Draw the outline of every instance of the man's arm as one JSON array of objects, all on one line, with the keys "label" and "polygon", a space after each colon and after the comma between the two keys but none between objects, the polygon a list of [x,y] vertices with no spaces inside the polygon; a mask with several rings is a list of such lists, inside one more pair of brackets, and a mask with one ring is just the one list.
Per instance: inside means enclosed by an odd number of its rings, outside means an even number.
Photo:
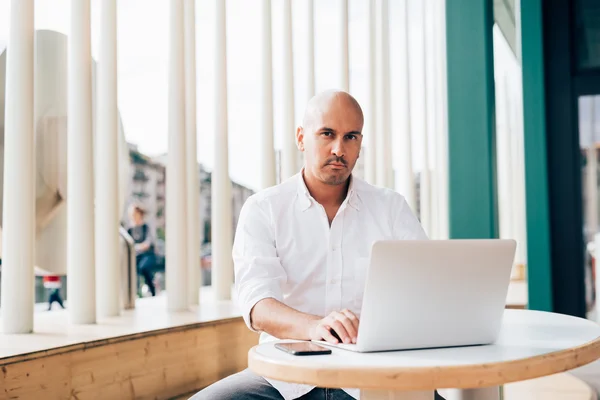
[{"label": "man's arm", "polygon": [[328,329],[334,329],[345,343],[351,343],[357,335],[358,319],[348,311],[333,313],[325,317],[311,315],[300,312],[283,304],[283,286],[287,279],[287,274],[280,261],[275,244],[274,230],[268,210],[254,197],[250,197],[242,208],[237,226],[232,255],[235,269],[235,284],[243,317],[250,330],[265,332],[280,339],[319,340],[324,339],[337,344],[337,341]]},{"label": "man's arm", "polygon": [[321,317],[300,312],[284,304],[273,298],[268,298],[260,301],[255,305],[251,312],[252,327],[256,330],[265,332],[277,338],[283,338],[303,340],[309,340],[311,336],[310,328],[314,322],[320,320]]},{"label": "man's arm", "polygon": [[251,319],[253,328],[258,331],[263,331],[275,337],[280,338],[303,340],[324,340],[333,343],[339,342],[329,329],[333,329],[344,343],[355,343],[358,331],[358,318],[348,310],[333,313],[324,318],[317,316],[300,312],[272,298],[268,298],[258,302],[251,311]]}]

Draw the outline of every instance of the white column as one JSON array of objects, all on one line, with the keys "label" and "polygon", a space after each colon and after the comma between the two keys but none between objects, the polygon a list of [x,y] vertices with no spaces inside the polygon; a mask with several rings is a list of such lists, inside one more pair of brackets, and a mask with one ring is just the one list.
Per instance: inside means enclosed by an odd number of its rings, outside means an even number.
[{"label": "white column", "polygon": [[377,149],[376,145],[378,132],[377,131],[377,102],[376,79],[377,74],[376,63],[376,0],[369,0],[368,27],[368,40],[369,45],[368,54],[368,75],[369,83],[368,87],[369,105],[369,113],[366,117],[365,131],[366,135],[365,140],[366,147],[365,164],[365,180],[372,184],[377,184],[377,172],[376,161]]},{"label": "white column", "polygon": [[438,199],[438,234],[439,238],[444,239],[448,238],[449,233],[448,206],[448,177],[447,118],[446,103],[447,99],[446,86],[446,51],[445,10],[446,0],[437,0],[435,5],[436,51],[437,56],[436,69],[437,84],[436,87],[436,127],[437,137],[436,141],[437,153],[436,165],[438,177],[437,185],[438,189],[437,195]]},{"label": "white column", "polygon": [[167,175],[166,180],[166,283],[168,309],[174,311],[187,309],[188,303],[187,291],[188,287],[187,277],[188,263],[187,229],[186,152],[185,117],[185,97],[184,80],[185,76],[184,59],[184,11],[183,0],[170,0],[169,55],[169,70],[168,121],[169,130]]},{"label": "white column", "polygon": [[516,181],[518,205],[516,210],[517,228],[517,254],[516,259],[518,264],[523,268],[523,273],[527,263],[527,234],[526,211],[525,176],[524,143],[523,130],[524,132],[523,123],[522,90],[521,75],[517,73],[513,94],[515,101],[512,105],[515,115],[515,129],[516,135],[515,139],[517,152],[518,164],[518,169]]},{"label": "white column", "polygon": [[215,24],[216,30],[214,94],[215,94],[215,125],[216,129],[215,138],[214,168],[212,174],[212,204],[211,208],[212,214],[212,278],[215,294],[217,300],[230,300],[233,280],[233,264],[231,256],[232,246],[232,209],[231,182],[229,177],[228,156],[227,68],[226,53],[226,11],[225,0],[215,0],[216,10]]},{"label": "white column", "polygon": [[71,26],[69,38],[68,77],[68,137],[67,142],[68,152],[67,237],[68,308],[72,324],[88,324],[96,322],[94,224],[95,207],[94,202],[92,103],[92,85],[91,74],[92,68],[91,47],[90,0],[71,0]]},{"label": "white column", "polygon": [[586,150],[586,156],[587,160],[586,169],[586,193],[587,197],[586,218],[585,224],[588,231],[588,239],[592,239],[598,231],[598,186],[597,161],[595,139],[596,135],[595,134],[595,113],[596,109],[595,104],[595,97],[591,97],[587,102],[590,109],[589,112],[589,121],[590,143]]},{"label": "white column", "polygon": [[199,292],[201,285],[200,256],[200,233],[199,196],[200,188],[199,169],[197,159],[196,95],[196,62],[195,39],[195,0],[184,0],[184,28],[185,88],[185,108],[186,158],[187,221],[188,271],[188,305],[199,305]]},{"label": "white column", "polygon": [[513,204],[513,197],[515,196],[512,172],[514,162],[513,158],[509,123],[508,112],[510,106],[508,97],[506,79],[506,72],[498,68],[495,73],[496,86],[495,95],[495,99],[497,107],[496,120],[497,174],[498,200],[498,208],[499,230],[500,238],[509,238],[514,239],[513,215],[514,211]]},{"label": "white column", "polygon": [[[595,260],[600,260],[600,233],[596,233],[594,237],[594,245],[595,243],[594,254]],[[595,298],[595,319],[597,323],[600,323],[600,296],[597,295]],[[596,273],[595,280],[593,283],[596,293],[600,293],[600,275]]]},{"label": "white column", "polygon": [[428,144],[432,143],[434,145],[427,148],[427,161],[432,165],[429,169],[428,180],[426,181],[429,185],[429,195],[428,199],[429,203],[429,233],[431,238],[438,239],[438,217],[437,198],[438,194],[437,185],[437,140],[436,142],[437,134],[437,105],[436,93],[437,79],[436,74],[437,56],[435,50],[435,26],[436,24],[434,12],[436,5],[434,0],[423,0],[423,21],[425,45],[424,51],[425,55],[426,95],[426,116],[427,126],[426,135]]},{"label": "white column", "polygon": [[376,78],[377,98],[377,125],[378,133],[376,143],[377,155],[376,159],[377,173],[377,185],[383,187],[393,187],[392,174],[390,116],[390,94],[389,85],[390,81],[389,48],[389,25],[388,0],[378,0],[377,17],[377,39],[376,52],[377,74]]},{"label": "white column", "polygon": [[410,80],[408,59],[409,55],[408,48],[408,19],[407,0],[400,0],[399,6],[400,10],[400,18],[399,23],[402,28],[400,30],[400,36],[398,41],[400,54],[400,59],[398,73],[400,84],[400,93],[399,97],[400,103],[398,107],[399,115],[398,121],[401,124],[397,130],[398,142],[396,153],[400,159],[400,168],[396,174],[396,190],[404,196],[412,210],[416,212],[417,208],[416,199],[416,189],[412,164],[412,144],[410,94],[410,89],[409,84]]},{"label": "white column", "polygon": [[2,333],[30,333],[33,329],[34,301],[34,279],[33,268],[34,264],[35,216],[35,169],[33,117],[34,93],[34,0],[11,0],[10,25],[6,66],[4,168],[3,241],[2,245],[3,253],[2,266],[1,301]]},{"label": "white column", "polygon": [[283,115],[282,148],[280,161],[281,165],[281,181],[285,180],[298,172],[297,161],[297,147],[295,139],[294,84],[293,61],[292,21],[291,0],[283,0],[283,68],[282,72],[283,76]]},{"label": "white column", "polygon": [[276,174],[274,142],[273,101],[273,87],[272,50],[271,7],[271,0],[262,0],[262,54],[262,118],[260,156],[261,168],[261,187],[266,188],[276,184]]},{"label": "white column", "polygon": [[341,38],[339,47],[341,68],[340,75],[340,88],[348,93],[350,86],[349,77],[349,43],[348,20],[349,19],[348,12],[348,0],[340,0],[340,11],[341,25],[340,38]]},{"label": "white column", "polygon": [[428,131],[427,92],[427,65],[425,33],[425,6],[423,2],[416,2],[410,1],[408,5],[409,15],[409,27],[410,35],[409,39],[411,88],[410,93],[413,134],[413,139],[420,137],[420,143],[421,151],[419,157],[421,162],[420,191],[419,195],[420,201],[419,206],[420,210],[421,224],[427,233],[431,235],[430,216],[430,198],[431,188],[429,176],[429,143],[427,135]]},{"label": "white column", "polygon": [[308,23],[307,32],[307,53],[306,60],[307,74],[308,100],[310,100],[315,94],[316,89],[315,84],[315,75],[314,52],[315,54],[314,45],[314,0],[306,0],[307,12],[307,25]]},{"label": "white column", "polygon": [[98,66],[97,104],[97,115],[96,156],[98,157],[96,165],[96,261],[96,292],[97,312],[99,317],[117,316],[120,312],[119,228],[118,163],[118,127],[117,104],[117,45],[116,0],[104,0],[101,4],[101,23],[100,54]]}]

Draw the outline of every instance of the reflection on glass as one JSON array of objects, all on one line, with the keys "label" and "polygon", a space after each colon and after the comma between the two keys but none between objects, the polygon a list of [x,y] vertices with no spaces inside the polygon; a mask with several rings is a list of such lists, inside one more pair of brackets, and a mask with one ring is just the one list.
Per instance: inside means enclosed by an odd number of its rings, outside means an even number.
[{"label": "reflection on glass", "polygon": [[581,69],[594,68],[600,68],[600,1],[596,0],[577,0],[575,4],[575,41],[577,48],[577,52],[578,64]]},{"label": "reflection on glass", "polygon": [[586,245],[585,256],[586,288],[586,299],[589,311],[595,302],[595,261],[596,243],[600,243],[600,237],[598,230],[599,221],[598,180],[598,150],[600,143],[600,96],[584,96],[579,98],[579,133],[580,151],[582,163],[582,194],[584,218],[583,234]]}]

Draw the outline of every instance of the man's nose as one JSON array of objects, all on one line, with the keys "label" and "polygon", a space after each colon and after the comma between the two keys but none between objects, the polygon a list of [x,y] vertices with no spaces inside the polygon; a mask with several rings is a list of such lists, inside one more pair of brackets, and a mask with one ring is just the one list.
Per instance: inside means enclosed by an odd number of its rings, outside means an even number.
[{"label": "man's nose", "polygon": [[342,140],[336,140],[333,144],[331,152],[332,152],[332,154],[337,156],[338,157],[343,157],[344,155],[344,146]]}]

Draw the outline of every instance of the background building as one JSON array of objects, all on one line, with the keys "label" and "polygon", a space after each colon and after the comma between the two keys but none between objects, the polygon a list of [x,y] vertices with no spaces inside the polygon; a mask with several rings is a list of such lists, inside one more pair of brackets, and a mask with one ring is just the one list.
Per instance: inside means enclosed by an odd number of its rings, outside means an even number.
[{"label": "background building", "polygon": [[[165,231],[166,211],[165,202],[166,174],[166,154],[155,157],[148,156],[140,152],[135,144],[129,144],[131,171],[131,181],[128,187],[127,206],[122,218],[122,224],[126,227],[130,227],[129,214],[129,206],[133,204],[141,204],[146,210],[146,222],[154,233],[156,239],[157,271],[164,271],[165,243],[166,238]],[[200,223],[200,241],[198,245],[201,249],[204,285],[210,284],[211,252],[211,173],[202,164],[198,164],[200,185],[199,213]],[[231,193],[232,209],[232,232],[235,232],[240,212],[245,201],[252,195],[254,191],[238,183],[231,181],[232,189]]]}]

